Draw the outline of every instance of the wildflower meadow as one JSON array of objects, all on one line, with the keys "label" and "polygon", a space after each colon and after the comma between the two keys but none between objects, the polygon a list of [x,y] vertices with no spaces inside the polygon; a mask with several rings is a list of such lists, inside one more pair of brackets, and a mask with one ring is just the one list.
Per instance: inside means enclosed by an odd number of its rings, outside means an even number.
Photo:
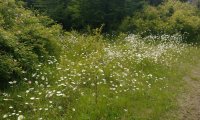
[{"label": "wildflower meadow", "polygon": [[200,80],[200,47],[200,4],[199,0],[0,0],[0,120],[199,120],[200,116]]},{"label": "wildflower meadow", "polygon": [[113,120],[156,119],[166,118],[171,117],[166,114],[176,108],[177,104],[174,100],[177,94],[184,84],[182,78],[188,67],[192,64],[193,60],[200,58],[197,56],[199,49],[195,45],[182,43],[180,35],[169,36],[164,34],[159,41],[153,36],[142,38],[138,35],[121,35],[113,38],[113,40],[108,41],[107,38],[100,35],[82,35],[75,32],[73,33],[67,33],[62,42],[62,54],[59,61],[53,56],[49,57],[48,63],[44,64],[42,63],[38,64],[36,71],[28,77],[24,77],[20,83],[13,81],[9,82],[11,89],[8,91],[1,93],[0,102],[0,108],[1,119],[10,120],[18,119],[19,120],[25,119],[30,120],[105,120]]}]

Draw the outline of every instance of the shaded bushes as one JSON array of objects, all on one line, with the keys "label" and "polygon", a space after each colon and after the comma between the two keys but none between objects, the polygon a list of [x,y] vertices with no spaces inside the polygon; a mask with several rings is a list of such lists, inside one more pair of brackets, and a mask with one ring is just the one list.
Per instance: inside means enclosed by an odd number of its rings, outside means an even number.
[{"label": "shaded bushes", "polygon": [[0,88],[5,87],[8,81],[19,81],[24,73],[30,73],[35,70],[35,66],[40,62],[46,62],[49,56],[54,56],[59,57],[59,44],[61,29],[59,25],[54,24],[52,20],[44,16],[36,15],[30,11],[25,9],[21,7],[23,3],[12,1],[14,0],[4,0],[0,2]]},{"label": "shaded bushes", "polygon": [[45,14],[49,16],[56,21],[62,24],[65,29],[69,30],[74,29],[82,31],[87,31],[88,26],[89,26],[93,29],[94,29],[101,26],[101,24],[105,24],[103,31],[106,32],[110,32],[117,29],[118,26],[121,22],[126,16],[131,15],[136,11],[141,10],[146,3],[146,1],[144,0],[30,0],[23,0],[27,2],[28,6],[38,10],[45,13]]}]

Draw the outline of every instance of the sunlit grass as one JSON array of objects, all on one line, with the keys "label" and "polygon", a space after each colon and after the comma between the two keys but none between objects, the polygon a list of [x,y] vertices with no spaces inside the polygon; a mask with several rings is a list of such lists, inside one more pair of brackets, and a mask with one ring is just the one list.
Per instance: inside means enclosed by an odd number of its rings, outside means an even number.
[{"label": "sunlit grass", "polygon": [[176,108],[176,97],[183,84],[182,78],[187,71],[188,66],[198,59],[199,49],[194,46],[182,43],[179,36],[170,37],[170,39],[166,36],[162,36],[161,40],[159,41],[152,37],[142,39],[138,36],[132,35],[125,37],[115,37],[116,40],[108,42],[102,35],[82,35],[75,33],[68,33],[62,42],[63,46],[63,49],[60,61],[57,61],[53,56],[49,61],[48,65],[43,64],[39,64],[37,70],[31,76],[24,78],[23,82],[18,84],[11,82],[11,89],[1,94],[0,101],[0,117],[6,119],[14,119],[22,117],[22,116],[29,120],[45,119],[46,120],[71,120],[130,120],[151,119],[155,120],[165,117],[167,113]]}]

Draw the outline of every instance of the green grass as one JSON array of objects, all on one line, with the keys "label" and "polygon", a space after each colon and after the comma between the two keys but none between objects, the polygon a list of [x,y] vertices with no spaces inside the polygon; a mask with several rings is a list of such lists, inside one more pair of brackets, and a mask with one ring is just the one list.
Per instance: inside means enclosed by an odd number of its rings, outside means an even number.
[{"label": "green grass", "polygon": [[61,59],[59,62],[53,58],[49,61],[49,65],[42,64],[38,65],[38,70],[30,76],[25,78],[22,83],[11,85],[13,87],[1,94],[0,101],[0,118],[15,120],[19,115],[23,115],[27,120],[36,120],[41,118],[47,120],[162,120],[162,118],[172,119],[170,113],[177,108],[177,103],[176,98],[178,94],[184,87],[184,82],[182,79],[186,72],[190,70],[189,66],[199,59],[200,56],[198,56],[200,51],[197,47],[179,42],[175,39],[170,41],[164,38],[160,41],[150,40],[143,40],[140,38],[132,36],[124,37],[116,37],[114,41],[109,41],[101,35],[82,35],[75,33],[67,33],[62,42],[63,48]]}]

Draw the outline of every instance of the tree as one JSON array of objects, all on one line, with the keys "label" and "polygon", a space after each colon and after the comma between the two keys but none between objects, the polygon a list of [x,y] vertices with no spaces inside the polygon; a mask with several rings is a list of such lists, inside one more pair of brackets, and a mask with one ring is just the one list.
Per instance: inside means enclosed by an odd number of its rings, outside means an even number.
[{"label": "tree", "polygon": [[149,3],[152,5],[157,5],[161,4],[164,0],[149,0]]},{"label": "tree", "polygon": [[57,21],[63,24],[64,28],[68,29],[72,29],[71,28],[80,30],[81,29],[85,29],[88,25],[92,28],[100,27],[102,25],[100,24],[105,24],[104,29],[105,31],[114,30],[115,30],[125,16],[129,16],[133,14],[136,11],[142,8],[145,2],[145,0],[35,0],[32,4],[32,5],[35,9],[39,9],[40,11],[44,12],[52,18]]},{"label": "tree", "polygon": [[157,35],[159,36],[163,34],[173,35],[178,33],[182,35],[186,41],[191,42],[195,41],[196,43],[199,38],[200,34],[200,17],[199,12],[196,7],[188,3],[184,3],[179,1],[170,0],[160,5],[156,7],[157,6],[149,6],[145,8],[142,12],[138,12],[135,16],[131,17],[127,17],[122,23],[120,27],[121,30],[126,32],[129,31],[137,33],[139,33],[144,36],[153,35]]}]

